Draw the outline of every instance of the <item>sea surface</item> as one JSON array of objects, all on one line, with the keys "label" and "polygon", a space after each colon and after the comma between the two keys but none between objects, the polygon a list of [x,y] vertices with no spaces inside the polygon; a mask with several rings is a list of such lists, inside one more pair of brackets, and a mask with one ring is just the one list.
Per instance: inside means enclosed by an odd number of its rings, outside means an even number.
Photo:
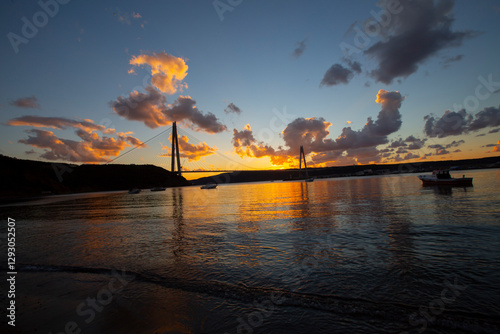
[{"label": "sea surface", "polygon": [[[2,206],[1,253],[6,254],[7,216],[16,220],[16,300],[17,312],[15,333],[154,333],[500,333],[500,169],[454,172],[473,177],[474,187],[448,189],[422,186],[415,174],[323,179],[309,183],[298,181],[220,185],[215,190],[203,190],[198,187],[170,188],[163,192],[144,191],[135,195],[121,192],[55,196],[36,201]],[[2,282],[2,309],[5,310],[7,286]],[[0,266],[4,274],[6,270],[6,255]]]}]

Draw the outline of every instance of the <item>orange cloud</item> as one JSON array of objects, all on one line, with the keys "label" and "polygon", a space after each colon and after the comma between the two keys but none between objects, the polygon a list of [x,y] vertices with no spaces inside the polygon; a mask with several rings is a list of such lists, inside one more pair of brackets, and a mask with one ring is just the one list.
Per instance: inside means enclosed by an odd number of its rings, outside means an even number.
[{"label": "orange cloud", "polygon": [[[159,53],[153,53],[153,55],[143,55],[133,56],[130,61],[130,65],[137,66],[148,65],[151,69],[151,76],[152,74],[151,84],[163,93],[172,94],[189,86],[181,81],[186,77],[187,73],[188,67],[183,59],[168,54],[164,52]],[[129,73],[134,72],[133,68]]]},{"label": "orange cloud", "polygon": [[296,118],[280,133],[285,145],[276,149],[256,140],[248,123],[241,132],[234,128],[232,141],[234,152],[243,157],[262,157],[269,156],[273,165],[294,164],[298,159],[299,149],[301,145],[316,165],[329,165],[340,162],[367,163],[380,161],[381,157],[377,146],[388,142],[387,136],[399,130],[402,123],[399,109],[404,98],[399,92],[392,92],[380,90],[377,96],[376,102],[383,105],[375,120],[368,116],[367,122],[361,130],[353,130],[349,127],[344,127],[340,135],[335,139],[327,138],[330,134],[328,129],[333,124],[320,117]]},{"label": "orange cloud", "polygon": [[58,160],[75,162],[96,163],[108,161],[110,157],[115,157],[119,155],[122,150],[130,145],[124,140],[104,137],[102,138],[95,133],[79,133],[86,139],[83,141],[77,141],[59,138],[51,131],[36,129],[26,130],[29,135],[27,139],[22,139],[18,142],[45,150],[45,152],[39,156],[48,160]]},{"label": "orange cloud", "polygon": [[[7,122],[8,125],[17,126],[29,126],[37,128],[47,128],[62,129],[71,128],[75,129],[75,134],[83,140],[79,141],[71,140],[58,137],[51,131],[36,129],[29,129],[25,131],[29,135],[27,139],[22,139],[17,142],[45,150],[39,157],[49,160],[58,160],[76,162],[96,163],[108,161],[110,157],[117,157],[126,147],[137,146],[145,147],[141,141],[135,137],[131,136],[132,132],[122,133],[118,133],[113,129],[101,125],[95,124],[91,119],[75,120],[58,117],[23,116],[11,120]],[[95,131],[99,131],[106,134],[113,134],[117,138],[106,136],[99,136]]]},{"label": "orange cloud", "polygon": [[[213,155],[217,151],[217,147],[211,147],[204,142],[201,142],[196,145],[189,143],[189,138],[184,135],[179,138],[179,145],[180,157],[186,158],[190,161],[197,161],[206,156]],[[169,153],[160,155],[161,156],[171,156],[171,148],[168,146],[163,146],[162,149],[167,149]],[[172,143],[172,136],[170,136],[170,140]]]},{"label": "orange cloud", "polygon": [[494,146],[493,150],[491,151],[496,152],[500,151],[500,140],[499,140],[496,145],[497,146]]}]

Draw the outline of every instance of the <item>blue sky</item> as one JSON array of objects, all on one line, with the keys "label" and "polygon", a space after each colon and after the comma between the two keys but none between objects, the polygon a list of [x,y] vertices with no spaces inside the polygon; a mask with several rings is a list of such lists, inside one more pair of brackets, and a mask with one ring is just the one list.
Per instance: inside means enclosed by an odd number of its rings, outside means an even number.
[{"label": "blue sky", "polygon": [[[346,60],[341,45],[356,46],[357,31],[366,31],[363,25],[369,20],[377,26],[372,14],[389,9],[376,1],[195,1],[105,1],[95,2],[42,0],[53,16],[47,14],[37,1],[2,1],[0,27],[2,33],[0,106],[2,127],[0,154],[21,158],[69,162],[102,162],[130,149],[137,140],[144,141],[165,130],[176,116],[182,133],[190,134],[189,142],[192,155],[183,157],[185,168],[227,168],[227,161],[221,155],[257,168],[280,168],[295,164],[299,143],[304,145],[310,162],[318,166],[369,163],[475,158],[497,155],[500,150],[500,92],[500,77],[498,32],[500,28],[500,4],[496,1],[396,1],[391,4],[395,9],[387,26],[369,36],[364,45]],[[178,82],[182,87],[173,92],[157,91],[165,118],[161,125],[152,128],[136,117],[119,115],[111,106],[119,97],[128,98],[133,91],[146,94],[152,75],[150,64],[130,65],[131,58],[141,55],[181,59],[188,67],[186,77]],[[196,101],[196,115],[173,116],[168,109],[182,95]],[[139,162],[158,163],[158,155],[167,153],[152,141],[149,148],[136,150],[133,155]],[[213,132],[189,118],[205,117],[211,112],[226,130]],[[31,23],[38,19],[38,31],[27,39],[23,32],[24,18]],[[401,63],[397,73],[374,75],[387,70],[382,61]],[[87,120],[102,127],[74,125],[80,120]],[[223,112],[232,102],[241,112]],[[26,39],[16,46],[12,41],[13,34]],[[386,104],[375,102],[380,91],[385,98]],[[365,125],[369,116],[374,122],[374,127]],[[376,122],[382,111],[389,117]],[[93,159],[92,152],[98,152],[102,160]],[[59,139],[65,139],[57,147],[52,146]],[[359,64],[360,72],[354,70],[353,63]],[[418,60],[411,60],[414,54],[420,54]],[[302,45],[302,53],[293,51]],[[337,63],[336,71],[327,72]],[[87,154],[79,154],[83,146]]]}]

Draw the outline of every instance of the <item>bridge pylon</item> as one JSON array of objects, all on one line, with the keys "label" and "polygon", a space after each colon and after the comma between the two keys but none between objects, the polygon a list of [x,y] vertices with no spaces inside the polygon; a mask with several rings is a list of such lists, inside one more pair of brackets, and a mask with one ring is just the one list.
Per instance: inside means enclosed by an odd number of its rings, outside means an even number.
[{"label": "bridge pylon", "polygon": [[302,145],[301,147],[300,145],[299,167],[299,173],[302,174],[302,159],[304,163],[305,174],[306,178],[308,177],[308,173],[306,164],[306,160],[305,153]]},{"label": "bridge pylon", "polygon": [[171,160],[171,172],[175,173],[175,159],[177,162],[177,172],[180,177],[181,175],[180,155],[179,151],[178,136],[177,131],[176,122],[173,122],[172,129],[172,139]]}]

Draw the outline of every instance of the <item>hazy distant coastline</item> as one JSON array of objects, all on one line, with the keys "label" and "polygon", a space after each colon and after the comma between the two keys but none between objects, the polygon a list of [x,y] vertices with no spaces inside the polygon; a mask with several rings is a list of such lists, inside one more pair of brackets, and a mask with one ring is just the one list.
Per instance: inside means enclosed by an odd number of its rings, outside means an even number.
[{"label": "hazy distant coastline", "polygon": [[[435,161],[412,163],[388,164],[353,165],[347,166],[316,168],[308,168],[308,176],[316,178],[324,178],[354,176],[381,175],[387,174],[410,173],[419,173],[430,172],[436,169],[450,169],[461,170],[491,168],[500,168],[500,156],[476,159],[458,160]],[[196,185],[205,184],[210,182],[223,183],[228,183],[251,182],[261,181],[284,180],[296,178],[300,176],[305,177],[304,171],[301,172],[297,169],[285,169],[283,170],[253,171],[248,171],[225,173],[214,176],[191,180],[191,183]]]}]

